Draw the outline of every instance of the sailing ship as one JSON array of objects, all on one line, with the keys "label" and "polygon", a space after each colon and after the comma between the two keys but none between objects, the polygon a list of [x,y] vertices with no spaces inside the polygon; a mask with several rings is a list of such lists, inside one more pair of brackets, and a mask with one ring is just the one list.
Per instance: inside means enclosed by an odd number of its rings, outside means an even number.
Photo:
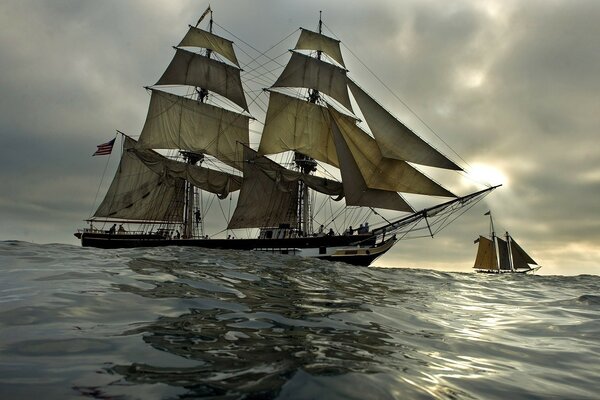
[{"label": "sailing ship", "polygon": [[[103,248],[178,246],[261,251],[308,256],[360,265],[369,265],[401,239],[414,236],[433,236],[453,220],[453,214],[473,205],[497,186],[458,197],[415,168],[412,164],[462,171],[460,167],[397,119],[348,76],[340,46],[340,41],[323,33],[323,24],[320,17],[317,31],[300,28],[300,35],[288,61],[279,77],[271,72],[272,58],[259,54],[241,69],[232,41],[213,32],[213,13],[209,8],[176,46],[174,57],[154,86],[145,88],[151,93],[147,117],[137,140],[118,131],[123,136],[121,162],[102,202],[87,221],[89,225],[75,233],[82,245]],[[251,146],[249,125],[257,122],[250,112],[246,95],[258,92],[269,94],[259,146]],[[414,193],[432,198],[447,197],[451,200],[416,211],[400,193]],[[205,232],[208,216],[221,213],[226,226],[209,235]],[[247,83],[264,82],[272,75],[268,88],[257,91],[243,90]],[[232,214],[227,215],[221,203],[236,204]],[[385,218],[383,209],[403,213],[394,218]],[[356,228],[340,229],[341,223],[354,220]],[[210,17],[206,30],[198,27],[208,13]],[[255,66],[260,57],[268,59],[261,67]],[[287,155],[288,162],[275,160],[278,156]],[[250,104],[260,104],[257,94]],[[129,228],[116,230],[116,223]],[[217,203],[221,210],[209,209]],[[323,208],[331,212],[325,217]]]},{"label": "sailing ship", "polygon": [[476,272],[483,273],[533,273],[542,267],[534,260],[522,249],[507,231],[505,234],[504,239],[497,236],[495,232],[491,210],[484,215],[489,215],[490,219],[490,237],[479,236],[475,241],[478,245],[478,249],[474,266]]}]

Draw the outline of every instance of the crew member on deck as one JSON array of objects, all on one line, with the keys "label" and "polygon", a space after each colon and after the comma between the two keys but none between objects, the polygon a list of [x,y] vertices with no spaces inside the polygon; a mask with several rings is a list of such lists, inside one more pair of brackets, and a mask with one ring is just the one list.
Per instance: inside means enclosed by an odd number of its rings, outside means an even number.
[{"label": "crew member on deck", "polygon": [[109,234],[115,234],[116,232],[116,222],[109,230]]}]

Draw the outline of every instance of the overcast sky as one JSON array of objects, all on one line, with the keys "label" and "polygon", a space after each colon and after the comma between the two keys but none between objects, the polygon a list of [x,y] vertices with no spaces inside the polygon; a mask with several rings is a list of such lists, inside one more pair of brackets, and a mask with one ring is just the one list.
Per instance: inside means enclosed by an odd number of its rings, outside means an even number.
[{"label": "overcast sky", "polygon": [[[540,274],[599,274],[600,254],[600,30],[600,0],[378,0],[300,1],[268,0],[221,0],[212,2],[217,33],[264,51],[300,27],[316,29],[320,9],[328,32],[343,41],[350,76],[427,139],[439,142],[436,133],[465,161],[472,178],[504,185],[436,238],[400,243],[376,264],[470,272],[477,249],[472,240],[489,229],[484,212],[492,208],[499,231],[509,230],[543,267]],[[112,138],[116,129],[137,135],[143,125],[149,98],[143,87],[155,83],[173,55],[172,49],[209,4],[204,0],[54,0],[50,1],[2,0],[0,10],[0,240],[14,239],[40,243],[79,244],[72,234],[91,213],[107,158],[91,157],[96,145]],[[472,179],[452,188],[463,194],[474,188]],[[353,59],[348,49],[370,68],[387,88]],[[432,129],[426,127],[408,111],[399,98]],[[111,179],[115,161],[109,164],[105,179]],[[291,49],[297,34],[284,43]]]}]

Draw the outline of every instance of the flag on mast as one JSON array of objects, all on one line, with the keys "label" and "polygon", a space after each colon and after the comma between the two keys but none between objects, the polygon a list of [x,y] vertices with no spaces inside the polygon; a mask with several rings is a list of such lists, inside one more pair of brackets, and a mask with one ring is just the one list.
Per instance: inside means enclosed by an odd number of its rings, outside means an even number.
[{"label": "flag on mast", "polygon": [[211,12],[210,4],[205,11],[200,17],[196,25],[196,28],[210,11]]},{"label": "flag on mast", "polygon": [[114,138],[108,142],[98,145],[97,144],[97,149],[95,153],[91,156],[103,155],[107,155],[111,154],[116,138]]},{"label": "flag on mast", "polygon": [[485,215],[490,215],[491,211],[489,211],[484,214]]}]

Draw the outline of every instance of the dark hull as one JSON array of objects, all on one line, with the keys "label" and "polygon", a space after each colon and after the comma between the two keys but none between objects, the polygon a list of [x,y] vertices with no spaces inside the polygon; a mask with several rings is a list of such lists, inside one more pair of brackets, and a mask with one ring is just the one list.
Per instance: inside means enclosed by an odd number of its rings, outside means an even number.
[{"label": "dark hull", "polygon": [[81,239],[82,246],[110,249],[123,248],[176,246],[198,247],[210,249],[258,251],[263,251],[282,254],[294,254],[332,261],[341,261],[349,264],[367,266],[377,258],[389,250],[395,241],[391,239],[378,245],[375,244],[376,236],[365,234],[349,236],[323,236],[274,239],[170,239],[157,235],[114,234],[85,232],[75,235]]},{"label": "dark hull", "polygon": [[518,270],[510,271],[512,270],[484,270],[480,269],[476,270],[477,273],[490,274],[523,274],[532,273],[536,271],[542,267],[538,267],[534,268]]}]

